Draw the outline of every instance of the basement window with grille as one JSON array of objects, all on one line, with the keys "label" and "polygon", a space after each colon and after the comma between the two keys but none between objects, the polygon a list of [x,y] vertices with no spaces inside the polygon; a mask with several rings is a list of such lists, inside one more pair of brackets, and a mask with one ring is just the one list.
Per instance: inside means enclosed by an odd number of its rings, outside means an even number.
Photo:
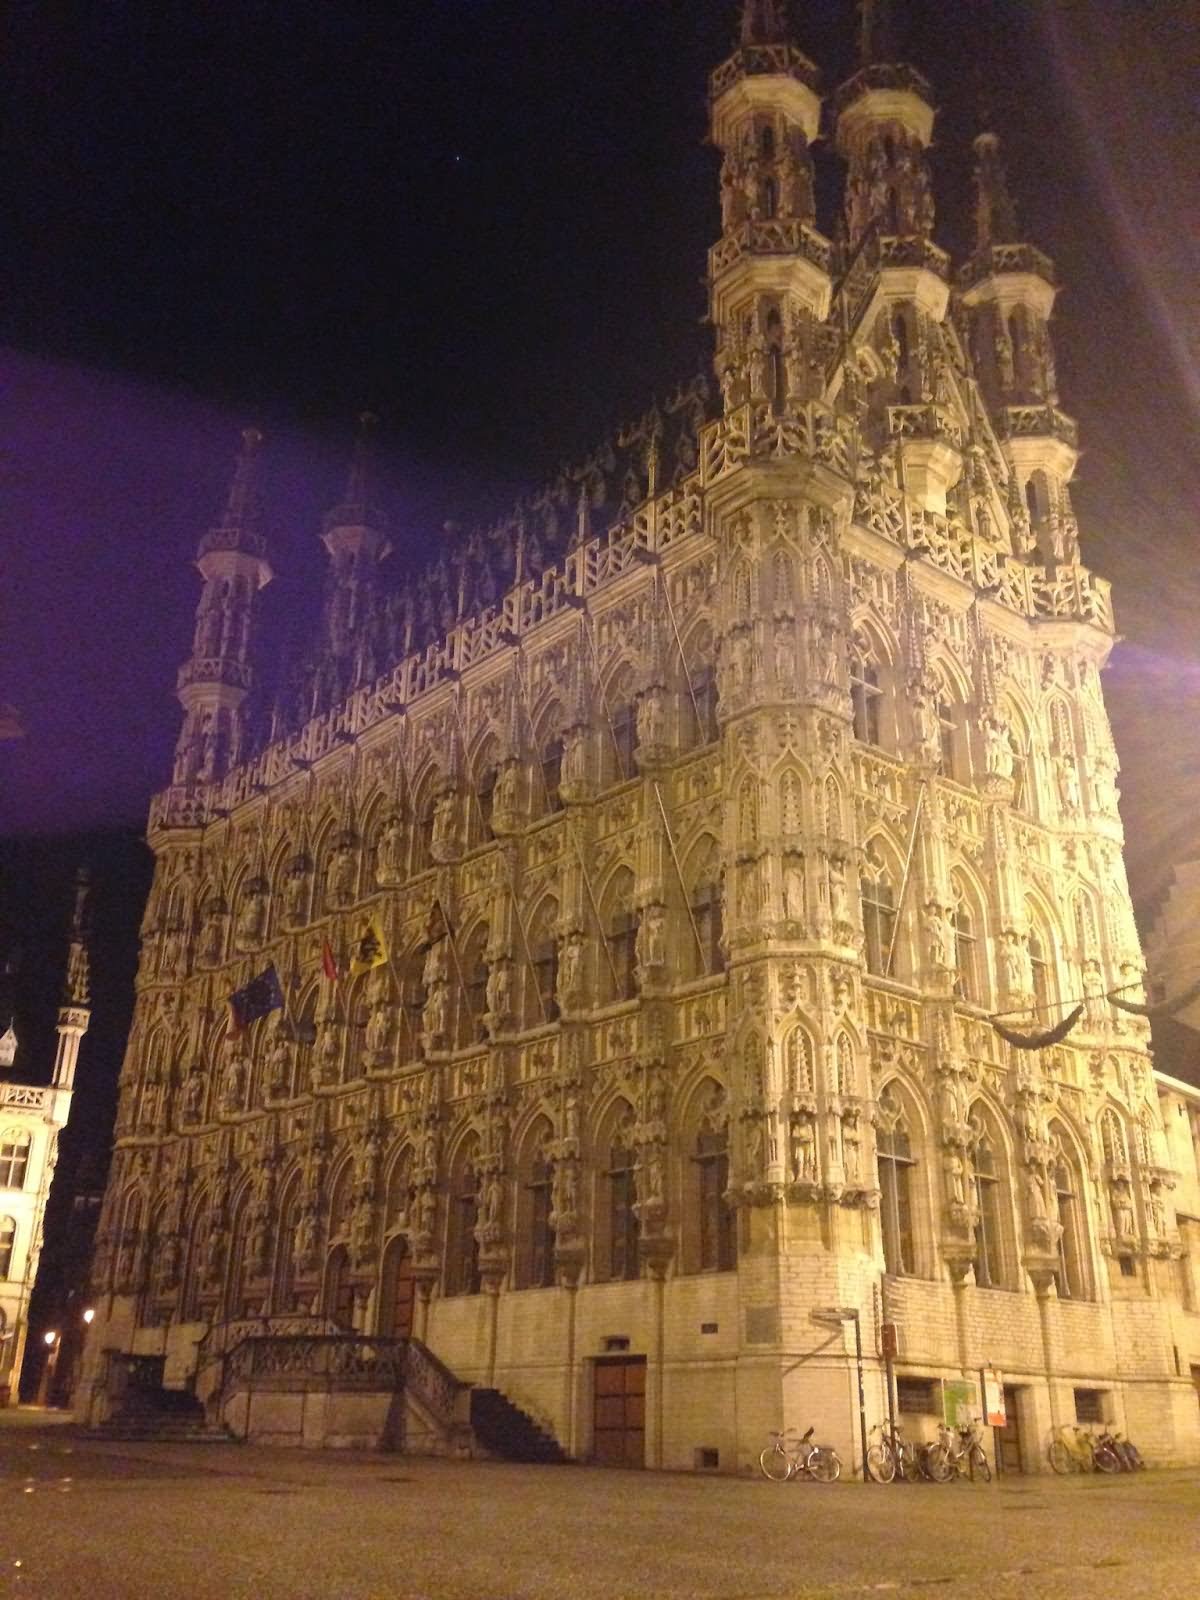
[{"label": "basement window with grille", "polygon": [[1074,1396],[1076,1422],[1083,1424],[1099,1424],[1105,1422],[1105,1400],[1107,1391],[1096,1389],[1075,1387]]},{"label": "basement window with grille", "polygon": [[1121,1255],[1118,1259],[1121,1277],[1132,1278],[1136,1276],[1136,1264],[1134,1258],[1129,1255]]},{"label": "basement window with grille", "polygon": [[697,1471],[712,1471],[719,1470],[720,1461],[719,1450],[713,1447],[697,1447],[694,1452],[694,1466]]},{"label": "basement window with grille", "polygon": [[936,1380],[921,1378],[896,1376],[897,1410],[908,1415],[940,1415],[942,1409],[940,1401],[939,1386]]}]

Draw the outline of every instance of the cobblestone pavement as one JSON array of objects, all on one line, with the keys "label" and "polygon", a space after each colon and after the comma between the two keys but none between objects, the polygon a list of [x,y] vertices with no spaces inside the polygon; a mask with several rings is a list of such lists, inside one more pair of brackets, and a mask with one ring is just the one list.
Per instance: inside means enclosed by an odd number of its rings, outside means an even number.
[{"label": "cobblestone pavement", "polygon": [[879,1594],[1009,1600],[1118,1593],[1122,1600],[1193,1600],[1200,1568],[1200,1472],[1161,1472],[1130,1478],[1012,1478],[993,1486],[772,1485],[764,1480],[426,1460],[388,1455],[295,1452],[229,1445],[140,1445],[90,1442],[68,1429],[0,1427],[0,1596],[33,1600],[384,1600],[622,1600],[847,1600]]}]

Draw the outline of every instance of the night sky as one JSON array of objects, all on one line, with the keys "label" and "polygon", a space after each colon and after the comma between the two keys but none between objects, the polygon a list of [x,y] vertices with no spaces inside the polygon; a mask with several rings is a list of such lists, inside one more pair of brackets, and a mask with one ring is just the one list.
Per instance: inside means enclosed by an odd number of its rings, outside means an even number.
[{"label": "night sky", "polygon": [[[24,0],[9,15],[4,102],[5,248],[0,313],[5,379],[0,486],[0,697],[18,705],[29,736],[0,750],[0,836],[141,825],[149,793],[166,781],[179,718],[173,674],[187,652],[198,583],[189,559],[222,500],[238,428],[252,420],[268,431],[271,585],[265,633],[269,645],[312,628],[321,580],[320,515],[337,497],[353,415],[366,404],[382,415],[399,562],[451,517],[465,523],[495,511],[710,360],[701,274],[717,229],[716,154],[704,144],[706,75],[733,44],[733,0],[414,0],[40,5]],[[906,56],[930,75],[941,108],[934,159],[941,243],[960,252],[968,236],[970,140],[984,115],[1001,133],[1026,235],[1056,258],[1065,286],[1056,323],[1063,405],[1080,418],[1086,450],[1076,481],[1085,560],[1116,581],[1122,644],[1108,682],[1122,754],[1134,890],[1147,901],[1195,818],[1178,798],[1200,775],[1200,589],[1195,508],[1200,502],[1197,182],[1191,93],[1200,52],[1200,11],[1191,0],[915,0],[896,6]],[[794,5],[797,36],[832,88],[853,68],[853,0]],[[822,152],[823,230],[832,233],[839,164]]]}]

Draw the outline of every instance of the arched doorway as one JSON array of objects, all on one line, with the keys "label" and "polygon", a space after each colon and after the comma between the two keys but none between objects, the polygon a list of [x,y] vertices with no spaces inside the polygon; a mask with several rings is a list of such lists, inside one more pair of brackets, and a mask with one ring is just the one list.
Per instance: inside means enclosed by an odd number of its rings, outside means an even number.
[{"label": "arched doorway", "polygon": [[326,1268],[324,1302],[325,1314],[341,1328],[348,1330],[354,1330],[354,1292],[350,1277],[348,1254],[345,1245],[339,1245],[330,1252]]},{"label": "arched doorway", "polygon": [[407,1338],[412,1334],[415,1291],[411,1257],[404,1236],[395,1236],[388,1243],[384,1253],[381,1278],[379,1313],[377,1320],[379,1336],[387,1338]]}]

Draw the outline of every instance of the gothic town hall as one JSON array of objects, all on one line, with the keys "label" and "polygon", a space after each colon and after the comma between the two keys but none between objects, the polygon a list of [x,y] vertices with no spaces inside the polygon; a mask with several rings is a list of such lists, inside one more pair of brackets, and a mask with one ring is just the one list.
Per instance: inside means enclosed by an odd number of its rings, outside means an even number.
[{"label": "gothic town hall", "polygon": [[[397,588],[364,418],[343,501],[323,518],[328,577],[320,642],[267,717],[257,717],[256,598],[272,576],[260,513],[260,436],[246,432],[225,510],[198,546],[201,587],[174,771],[149,810],[155,865],[94,1276],[97,1310],[80,1394],[93,1422],[153,1393],[255,1439],[519,1453],[675,1469],[747,1470],[774,1427],[811,1424],[861,1470],[855,1347],[861,1336],[867,1422],[887,1417],[888,1389],[910,1434],[929,1433],[952,1394],[980,1415],[982,1368],[1002,1386],[1007,1422],[986,1440],[1011,1469],[1038,1470],[1051,1428],[1079,1417],[1127,1430],[1152,1460],[1200,1459],[1191,1365],[1200,1361],[1191,1260],[1200,1100],[1152,1071],[1101,672],[1115,635],[1108,585],[1081,563],[1070,485],[1079,445],[1054,374],[1054,264],[1020,233],[996,136],[977,137],[972,252],[955,264],[935,241],[930,83],[893,57],[867,6],[855,74],[827,96],[776,0],[746,0],[733,52],[708,83],[722,228],[707,257],[713,366],[493,526],[457,533]],[[840,217],[816,215],[811,148],[827,136],[845,171]]]}]

